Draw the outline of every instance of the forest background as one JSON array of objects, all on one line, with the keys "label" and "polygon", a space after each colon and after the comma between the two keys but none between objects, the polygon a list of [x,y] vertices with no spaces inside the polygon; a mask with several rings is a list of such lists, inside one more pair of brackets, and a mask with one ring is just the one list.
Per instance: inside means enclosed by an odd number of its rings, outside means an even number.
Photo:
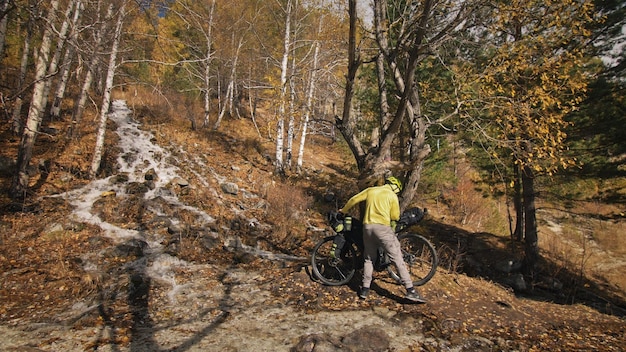
[{"label": "forest background", "polygon": [[[327,186],[329,192],[344,195],[378,182],[387,174],[397,175],[407,184],[401,197],[403,209],[415,205],[445,205],[451,222],[470,229],[510,237],[528,279],[536,275],[542,240],[538,233],[538,208],[554,207],[611,223],[567,229],[576,241],[595,240],[626,254],[623,232],[626,177],[624,67],[625,1],[382,1],[219,1],[1,0],[0,43],[3,134],[2,160],[8,181],[3,186],[3,213],[21,212],[35,203],[44,183],[56,183],[54,169],[70,170],[73,182],[63,181],[60,189],[111,173],[107,115],[113,97],[124,97],[140,119],[166,124],[177,119],[185,121],[191,139],[200,131],[208,138],[226,128],[238,129],[238,121],[251,121],[255,131],[246,143],[257,146],[271,162],[276,179],[286,183],[307,176],[306,163],[309,145],[331,140],[330,148],[342,150],[351,175]],[[85,153],[79,161],[62,162],[59,155],[78,145]],[[585,253],[567,258],[582,274],[587,259]],[[45,140],[54,140],[54,150],[37,148]]]}]

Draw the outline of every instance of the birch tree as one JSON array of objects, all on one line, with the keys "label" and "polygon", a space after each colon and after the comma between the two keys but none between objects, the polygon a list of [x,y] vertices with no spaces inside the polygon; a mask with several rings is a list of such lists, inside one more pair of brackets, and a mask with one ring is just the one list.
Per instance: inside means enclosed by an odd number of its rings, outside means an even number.
[{"label": "birch tree", "polygon": [[[235,96],[236,92],[235,91],[237,76],[237,66],[241,49],[243,45],[244,36],[240,36],[238,45],[236,46],[235,55],[232,61],[230,74],[229,77],[229,82],[226,89],[226,94],[224,100],[225,100],[218,117],[214,127],[217,130],[219,127],[227,109],[229,110],[229,114],[233,117],[233,109]],[[233,43],[235,36],[233,32]]]},{"label": "birch tree", "polygon": [[96,143],[90,171],[90,177],[94,178],[98,172],[100,167],[104,146],[106,129],[106,125],[109,109],[111,99],[111,95],[117,63],[117,57],[122,34],[123,23],[126,16],[126,1],[124,1],[118,11],[113,40],[111,48],[103,96],[102,104],[100,109],[99,126],[98,126]]},{"label": "birch tree", "polygon": [[[73,11],[76,0],[69,0],[67,4],[66,10],[61,23],[60,27],[56,32],[57,38],[56,49],[53,54],[48,65],[48,71],[47,76],[54,77],[58,72],[58,65],[60,61],[62,53],[65,47],[67,38],[71,23],[70,18],[71,14]],[[52,85],[52,79],[48,79],[44,87],[43,100],[44,110],[46,109],[51,85]]]},{"label": "birch tree", "polygon": [[61,107],[68,81],[70,77],[72,61],[76,51],[75,50],[77,30],[77,25],[78,27],[81,11],[83,6],[82,1],[77,0],[71,26],[71,32],[68,39],[70,41],[70,45],[67,44],[61,67],[61,73],[58,82],[50,113],[52,120],[60,118]]},{"label": "birch tree", "polygon": [[[202,126],[206,127],[210,124],[211,101],[215,83],[215,35],[216,1],[202,2],[186,0],[173,3],[159,22],[159,39],[162,43],[158,48],[155,57],[166,64],[162,73],[174,88],[187,95],[197,94],[201,96],[204,115]],[[192,125],[195,125],[195,118],[191,115]]]},{"label": "birch tree", "polygon": [[285,158],[286,156],[285,164],[288,169],[291,169],[292,165],[293,144],[294,140],[295,133],[296,117],[297,113],[295,105],[296,103],[296,70],[295,55],[293,55],[292,60],[292,68],[291,72],[292,72],[289,82],[290,93],[289,98],[289,115],[287,127],[287,144],[285,152]]},{"label": "birch tree", "polygon": [[35,72],[35,82],[33,86],[33,91],[27,119],[18,150],[17,163],[17,172],[12,181],[10,192],[12,197],[25,197],[29,186],[30,178],[28,174],[27,169],[30,163],[36,138],[40,128],[43,110],[45,106],[43,101],[46,82],[47,69],[50,59],[50,54],[52,43],[53,31],[52,27],[56,21],[56,14],[59,4],[59,0],[52,0],[49,7],[40,47],[37,52]]},{"label": "birch tree", "polygon": [[205,62],[204,61],[203,89],[202,89],[204,101],[204,117],[203,121],[205,126],[209,123],[211,92],[210,86],[211,82],[211,74],[210,70],[212,61],[212,49],[213,51],[212,44],[213,39],[212,32],[214,18],[215,0],[212,0],[211,6],[209,14],[208,25],[207,30],[203,32],[206,41]]},{"label": "birch tree", "polygon": [[94,75],[100,60],[100,51],[103,39],[107,34],[107,25],[113,16],[113,12],[114,8],[112,3],[108,4],[105,17],[101,15],[101,11],[102,1],[98,1],[96,9],[95,21],[96,29],[94,36],[94,41],[91,46],[91,51],[87,52],[88,58],[88,65],[81,87],[80,91],[75,100],[71,124],[68,130],[68,137],[75,137],[84,112],[87,100],[89,96],[89,91],[93,83]]},{"label": "birch tree", "polygon": [[0,58],[4,57],[4,50],[6,38],[7,30],[8,18],[10,6],[10,0],[1,0],[0,3]]},{"label": "birch tree", "polygon": [[23,126],[21,112],[24,101],[23,96],[25,93],[25,82],[30,54],[31,52],[31,44],[33,32],[33,23],[32,16],[28,16],[25,30],[24,41],[22,48],[22,53],[18,77],[17,88],[18,93],[16,95],[13,108],[12,117],[12,130],[15,135],[19,134],[22,130]]},{"label": "birch tree", "polygon": [[283,53],[281,63],[279,94],[278,110],[276,134],[275,172],[279,173],[283,173],[285,168],[283,155],[284,151],[284,136],[286,112],[287,86],[287,81],[289,57],[291,45],[291,26],[292,0],[288,0],[285,9],[285,27],[283,43]]},{"label": "birch tree", "polygon": [[[313,64],[309,79],[309,83],[307,93],[307,97],[305,110],[301,133],[298,155],[297,164],[297,171],[299,174],[302,170],[306,138],[308,130],[308,126],[311,113],[313,105],[313,97],[315,92],[317,67],[320,47],[319,41],[316,40],[314,45],[315,47],[314,51]],[[320,28],[322,22],[320,19]]]}]

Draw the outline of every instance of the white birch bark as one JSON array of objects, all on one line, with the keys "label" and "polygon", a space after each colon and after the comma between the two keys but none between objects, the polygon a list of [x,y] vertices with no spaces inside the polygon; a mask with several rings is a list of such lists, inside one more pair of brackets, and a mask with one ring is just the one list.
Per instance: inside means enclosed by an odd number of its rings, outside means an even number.
[{"label": "white birch bark", "polygon": [[221,109],[220,113],[216,122],[213,129],[218,129],[221,123],[222,119],[225,114],[226,109],[228,108],[230,116],[233,116],[233,102],[235,90],[236,77],[236,73],[239,55],[241,49],[243,45],[243,35],[239,41],[233,61],[228,85],[224,104]]},{"label": "white birch bark", "polygon": [[[219,69],[216,74],[217,74],[217,89],[218,95],[217,93],[218,105],[218,111],[221,111],[222,109],[222,98],[220,93],[221,91],[221,81]],[[219,115],[218,118],[219,120]]]},{"label": "white birch bark", "polygon": [[72,118],[72,123],[69,129],[68,136],[74,137],[83,114],[87,100],[89,90],[93,82],[94,70],[99,60],[97,53],[100,47],[106,28],[107,23],[111,18],[113,14],[113,5],[109,4],[105,19],[101,23],[98,33],[96,35],[96,39],[94,45],[94,51],[92,54],[90,62],[85,76],[83,82],[80,93],[76,99],[75,106]]},{"label": "white birch bark", "polygon": [[94,178],[99,170],[103,152],[107,118],[108,114],[115,73],[118,50],[121,39],[122,29],[125,12],[126,0],[120,8],[116,24],[114,38],[111,49],[104,90],[102,105],[100,109],[99,127],[98,127],[96,143],[89,177]]},{"label": "white birch bark", "polygon": [[[209,63],[211,58],[207,56],[206,60],[207,62],[204,68],[204,76],[203,101],[204,111],[203,122],[203,126],[207,126],[210,121],[210,109],[211,105],[210,92],[210,67]],[[208,52],[211,50],[207,50]]]},{"label": "white birch bark", "polygon": [[208,28],[205,35],[207,45],[205,61],[204,74],[204,81],[203,79],[204,87],[203,89],[204,93],[204,126],[207,126],[209,122],[210,112],[210,103],[211,99],[210,90],[210,70],[213,57],[212,48],[212,30],[214,18],[215,0],[213,0],[211,5]]},{"label": "white birch bark", "polygon": [[28,65],[32,36],[32,20],[29,18],[27,26],[27,30],[23,48],[18,81],[18,89],[20,93],[17,95],[13,109],[12,118],[12,129],[15,134],[19,134],[22,129],[23,125],[21,116],[21,112],[24,100],[23,95],[24,84],[26,76]]},{"label": "white birch bark", "polygon": [[[47,76],[52,77],[57,73],[58,68],[58,64],[61,58],[61,55],[65,46],[69,29],[70,31],[70,23],[69,18],[72,13],[76,0],[70,0],[68,3],[60,30],[57,32],[58,38],[56,49],[49,63]],[[52,83],[52,79],[47,79],[44,88],[44,92],[42,98],[43,113],[45,112],[50,90]]]},{"label": "white birch bark", "polygon": [[292,0],[288,0],[287,4],[285,25],[284,50],[281,65],[280,96],[277,127],[276,144],[276,153],[275,170],[281,174],[284,170],[283,158],[284,144],[284,136],[286,100],[286,88],[289,52],[290,46],[291,16]]},{"label": "white birch bark", "polygon": [[[293,141],[295,133],[295,102],[296,95],[294,77],[293,73],[290,80],[290,84],[289,117],[287,131],[287,138],[286,159],[285,163],[287,168],[291,169],[292,163],[292,157]],[[292,72],[295,72],[295,57],[292,61]]]},{"label": "white birch bark", "polygon": [[43,107],[42,104],[42,99],[46,82],[45,78],[50,57],[53,30],[49,27],[54,24],[59,2],[58,0],[52,0],[50,4],[50,9],[47,18],[47,24],[44,30],[40,47],[36,57],[35,83],[33,87],[33,92],[27,120],[18,151],[17,164],[17,172],[13,179],[10,192],[12,197],[21,197],[25,196],[29,185],[29,177],[27,170],[31,159],[36,138],[40,126]]},{"label": "white birch bark", "polygon": [[231,71],[231,97],[229,101],[229,111],[231,116],[234,116],[233,109],[237,113],[237,117],[240,117],[238,109],[235,109],[235,103],[234,105],[235,98],[238,94],[237,89],[237,71],[239,58],[241,49],[244,43],[244,39],[243,34],[239,40],[236,51],[235,56],[233,59],[233,65]]},{"label": "white birch bark", "polygon": [[313,61],[313,68],[310,77],[309,85],[307,93],[307,98],[306,107],[302,129],[297,162],[297,171],[299,174],[302,170],[305,143],[308,127],[310,116],[312,109],[312,105],[315,88],[315,84],[318,61],[319,51],[319,42],[316,41],[314,54]]},{"label": "white birch bark", "polygon": [[248,97],[249,107],[251,118],[256,130],[259,137],[261,137],[261,134],[256,121],[256,116],[255,118],[256,112],[255,103],[253,102],[256,98],[252,88],[251,85],[252,80],[252,76],[251,72],[252,68],[251,67],[249,68],[248,77],[249,84],[248,91]]},{"label": "white birch bark", "polygon": [[[50,115],[52,120],[60,117],[60,115],[62,100],[65,95],[66,86],[70,76],[71,71],[70,70],[72,61],[75,51],[73,45],[68,45],[66,49],[61,67],[61,73],[55,93],[55,95],[51,109]],[[72,27],[71,32],[68,38],[70,42],[74,42],[76,38],[76,27],[79,22],[79,18],[82,8],[82,2],[78,0],[76,4],[74,15],[72,22]]]}]

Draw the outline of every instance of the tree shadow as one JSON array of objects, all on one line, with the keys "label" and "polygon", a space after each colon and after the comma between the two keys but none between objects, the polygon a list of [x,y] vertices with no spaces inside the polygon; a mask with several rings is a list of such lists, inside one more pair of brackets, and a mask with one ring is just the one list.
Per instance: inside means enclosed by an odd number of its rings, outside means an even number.
[{"label": "tree shadow", "polygon": [[[519,267],[512,265],[509,270],[503,270],[502,264],[507,262],[512,263],[520,262],[523,257],[523,244],[507,238],[484,232],[474,233],[429,218],[415,227],[418,233],[428,238],[434,245],[440,257],[439,269],[464,274],[471,277],[477,277],[497,283],[514,291],[517,296],[540,301],[547,301],[563,305],[583,304],[605,314],[620,316],[626,316],[626,302],[616,291],[608,289],[606,284],[586,277],[565,267],[545,256],[541,257],[533,276],[523,275]],[[522,276],[525,284],[523,289],[516,281]]]},{"label": "tree shadow", "polygon": [[138,266],[131,266],[127,268],[127,273],[129,280],[129,285],[127,295],[127,301],[132,317],[130,351],[138,351],[147,349],[153,351],[159,351],[158,345],[153,336],[154,326],[149,310],[150,294],[152,288],[150,276],[146,273],[146,258],[141,258]]},{"label": "tree shadow", "polygon": [[[148,258],[142,253],[136,253],[139,246],[137,239],[132,239],[116,246],[115,250],[121,252],[130,252],[135,251],[134,255],[139,254],[139,259],[123,266],[120,271],[125,272],[125,277],[119,278],[116,286],[124,286],[127,279],[126,301],[130,315],[130,323],[128,327],[130,341],[128,347],[129,351],[173,351],[179,352],[191,350],[229,318],[232,288],[235,284],[226,280],[230,268],[225,269],[219,280],[225,288],[224,294],[216,307],[220,312],[204,327],[174,347],[163,348],[156,338],[156,334],[160,331],[164,331],[200,320],[204,321],[206,316],[214,312],[214,309],[206,309],[187,319],[178,320],[173,323],[156,325],[150,311],[151,294],[156,290],[153,281],[148,272]],[[99,318],[103,323],[97,333],[92,346],[93,351],[107,345],[112,351],[120,351],[121,346],[124,345],[122,333],[125,322],[120,324],[119,317],[123,312],[117,311],[114,307],[121,291],[116,289],[110,290],[100,287],[97,296],[97,313]]]}]

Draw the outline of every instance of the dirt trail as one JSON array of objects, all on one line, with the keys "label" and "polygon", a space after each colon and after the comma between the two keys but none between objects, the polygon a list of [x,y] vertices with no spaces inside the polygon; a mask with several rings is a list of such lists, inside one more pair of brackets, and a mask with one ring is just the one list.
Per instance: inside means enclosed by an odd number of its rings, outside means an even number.
[{"label": "dirt trail", "polygon": [[[144,315],[145,321],[137,321],[132,334],[101,322],[101,325],[79,328],[58,323],[32,323],[16,327],[0,326],[0,350],[65,351],[179,351],[289,351],[305,336],[313,334],[327,334],[340,338],[362,327],[375,326],[384,330],[391,338],[390,350],[401,350],[408,345],[419,345],[424,338],[423,334],[407,334],[415,323],[411,319],[402,322],[393,318],[398,314],[386,308],[377,308],[352,311],[337,311],[307,312],[290,307],[284,299],[277,298],[270,294],[267,287],[268,278],[259,273],[240,269],[229,271],[224,279],[225,285],[204,277],[202,267],[190,268],[190,283],[170,298],[174,301],[158,299],[158,307]],[[77,303],[77,310],[62,314],[66,322],[74,319],[86,308]],[[162,315],[168,315],[170,319],[160,320]],[[191,271],[199,273],[195,276]]]},{"label": "dirt trail", "polygon": [[[408,304],[401,299],[402,288],[378,275],[370,297],[365,301],[357,299],[355,283],[339,287],[326,287],[310,279],[306,252],[288,253],[258,247],[258,238],[270,225],[261,223],[253,214],[263,206],[261,197],[231,181],[237,178],[223,176],[220,170],[255,167],[230,164],[213,167],[180,151],[164,150],[153,143],[153,136],[137,129],[137,124],[122,114],[113,119],[125,127],[118,131],[123,146],[119,161],[125,174],[94,181],[76,191],[43,200],[41,214],[29,214],[32,227],[44,220],[46,226],[30,237],[14,233],[1,239],[0,263],[3,267],[0,292],[6,299],[0,307],[0,351],[109,351],[113,352],[184,351],[529,351],[533,350],[576,351],[584,350],[621,351],[626,344],[626,322],[617,316],[608,315],[586,305],[560,305],[515,295],[509,288],[488,280],[440,270],[420,292],[430,301],[423,305]],[[213,216],[185,201],[185,192],[193,192],[183,176],[196,175],[218,213],[236,213],[238,223],[218,223]],[[183,260],[179,255],[185,246],[195,249],[196,259]],[[230,193],[237,185],[240,196],[225,196],[225,183]],[[120,101],[113,106],[127,113]],[[313,234],[309,240],[314,243],[321,234]],[[190,171],[177,168],[185,162]],[[0,222],[0,230],[10,227]]]}]

